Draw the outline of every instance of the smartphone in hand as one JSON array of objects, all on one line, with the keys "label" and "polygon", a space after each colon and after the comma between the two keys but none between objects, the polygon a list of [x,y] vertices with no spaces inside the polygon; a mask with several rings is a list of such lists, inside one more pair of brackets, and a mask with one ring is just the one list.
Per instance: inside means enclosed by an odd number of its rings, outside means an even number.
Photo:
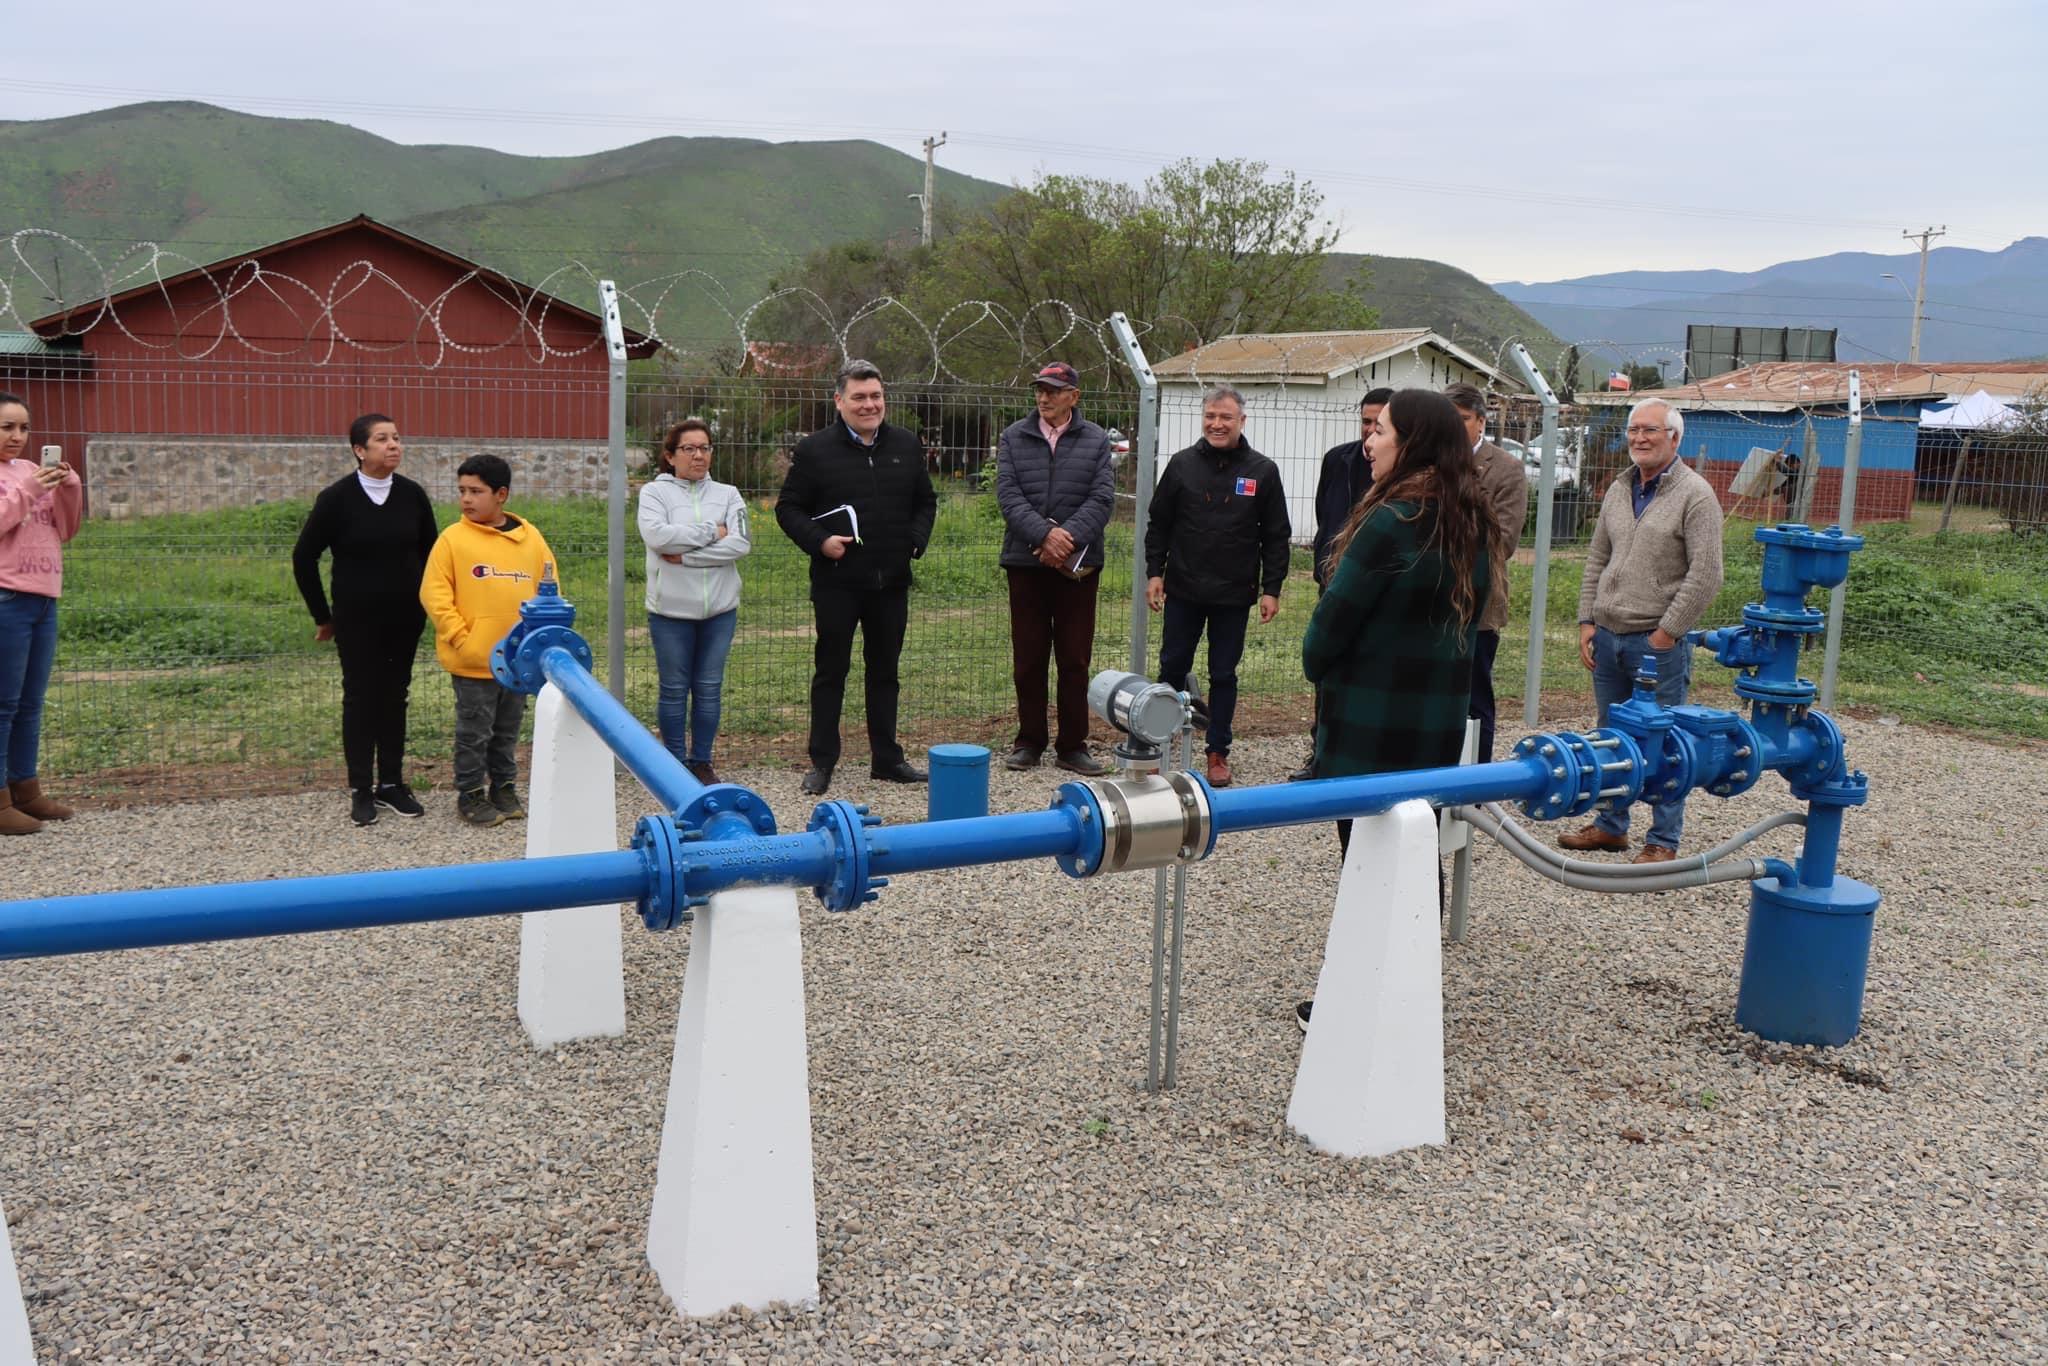
[{"label": "smartphone in hand", "polygon": [[40,462],[42,467],[51,467],[61,464],[63,460],[63,449],[61,445],[51,444],[42,446]]}]

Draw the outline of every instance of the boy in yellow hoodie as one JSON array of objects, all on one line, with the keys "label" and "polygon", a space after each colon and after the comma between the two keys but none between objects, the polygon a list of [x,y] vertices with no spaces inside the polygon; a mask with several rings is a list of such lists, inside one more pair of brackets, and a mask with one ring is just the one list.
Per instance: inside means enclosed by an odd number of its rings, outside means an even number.
[{"label": "boy in yellow hoodie", "polygon": [[517,794],[515,745],[525,708],[525,694],[503,688],[490,673],[490,653],[519,620],[520,605],[534,594],[552,554],[538,529],[504,511],[511,480],[510,466],[500,456],[481,454],[469,457],[457,469],[457,489],[462,518],[441,532],[427,559],[419,596],[435,631],[438,659],[451,675],[455,696],[455,778],[460,818],[476,825],[489,827],[526,814]]}]

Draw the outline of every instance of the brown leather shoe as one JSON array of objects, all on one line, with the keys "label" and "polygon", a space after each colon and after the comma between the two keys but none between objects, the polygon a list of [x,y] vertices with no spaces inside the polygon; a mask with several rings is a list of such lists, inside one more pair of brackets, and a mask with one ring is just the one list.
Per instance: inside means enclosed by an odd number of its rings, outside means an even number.
[{"label": "brown leather shoe", "polygon": [[1227,787],[1234,781],[1234,775],[1225,755],[1215,751],[1207,751],[1206,779],[1211,787]]},{"label": "brown leather shoe", "polygon": [[33,778],[10,784],[9,791],[14,807],[35,819],[46,821],[64,821],[72,818],[75,813],[73,809],[41,793],[39,779]]},{"label": "brown leather shoe", "polygon": [[1630,846],[1627,837],[1608,832],[1593,824],[1588,824],[1576,832],[1562,836],[1558,842],[1561,848],[1577,851],[1625,852]]},{"label": "brown leather shoe", "polygon": [[1676,851],[1666,847],[1647,843],[1631,862],[1635,864],[1649,864],[1673,861],[1676,857]]}]

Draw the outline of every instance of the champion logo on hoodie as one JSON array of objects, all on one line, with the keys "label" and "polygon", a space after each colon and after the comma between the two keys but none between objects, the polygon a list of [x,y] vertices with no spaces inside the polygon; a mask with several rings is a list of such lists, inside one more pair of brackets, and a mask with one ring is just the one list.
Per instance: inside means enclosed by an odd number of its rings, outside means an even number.
[{"label": "champion logo on hoodie", "polygon": [[534,577],[525,571],[513,569],[503,569],[485,564],[476,564],[469,572],[471,577],[478,579],[495,578],[505,578],[515,580],[530,580]]}]

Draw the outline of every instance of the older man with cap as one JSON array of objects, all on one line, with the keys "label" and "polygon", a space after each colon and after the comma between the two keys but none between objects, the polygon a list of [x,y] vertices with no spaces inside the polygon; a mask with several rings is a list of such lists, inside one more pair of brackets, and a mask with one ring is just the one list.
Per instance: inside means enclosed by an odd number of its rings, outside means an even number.
[{"label": "older man with cap", "polygon": [[[1079,376],[1072,366],[1054,361],[1033,376],[1036,412],[1005,428],[997,450],[996,495],[1006,528],[999,561],[1007,576],[1019,727],[1005,767],[1021,770],[1037,767],[1050,742],[1058,768],[1093,777],[1105,770],[1086,747],[1090,719],[1087,696],[1104,533],[1115,502],[1110,441],[1104,429],[1079,415]],[[1047,657],[1055,663],[1057,730],[1048,736]]]}]

